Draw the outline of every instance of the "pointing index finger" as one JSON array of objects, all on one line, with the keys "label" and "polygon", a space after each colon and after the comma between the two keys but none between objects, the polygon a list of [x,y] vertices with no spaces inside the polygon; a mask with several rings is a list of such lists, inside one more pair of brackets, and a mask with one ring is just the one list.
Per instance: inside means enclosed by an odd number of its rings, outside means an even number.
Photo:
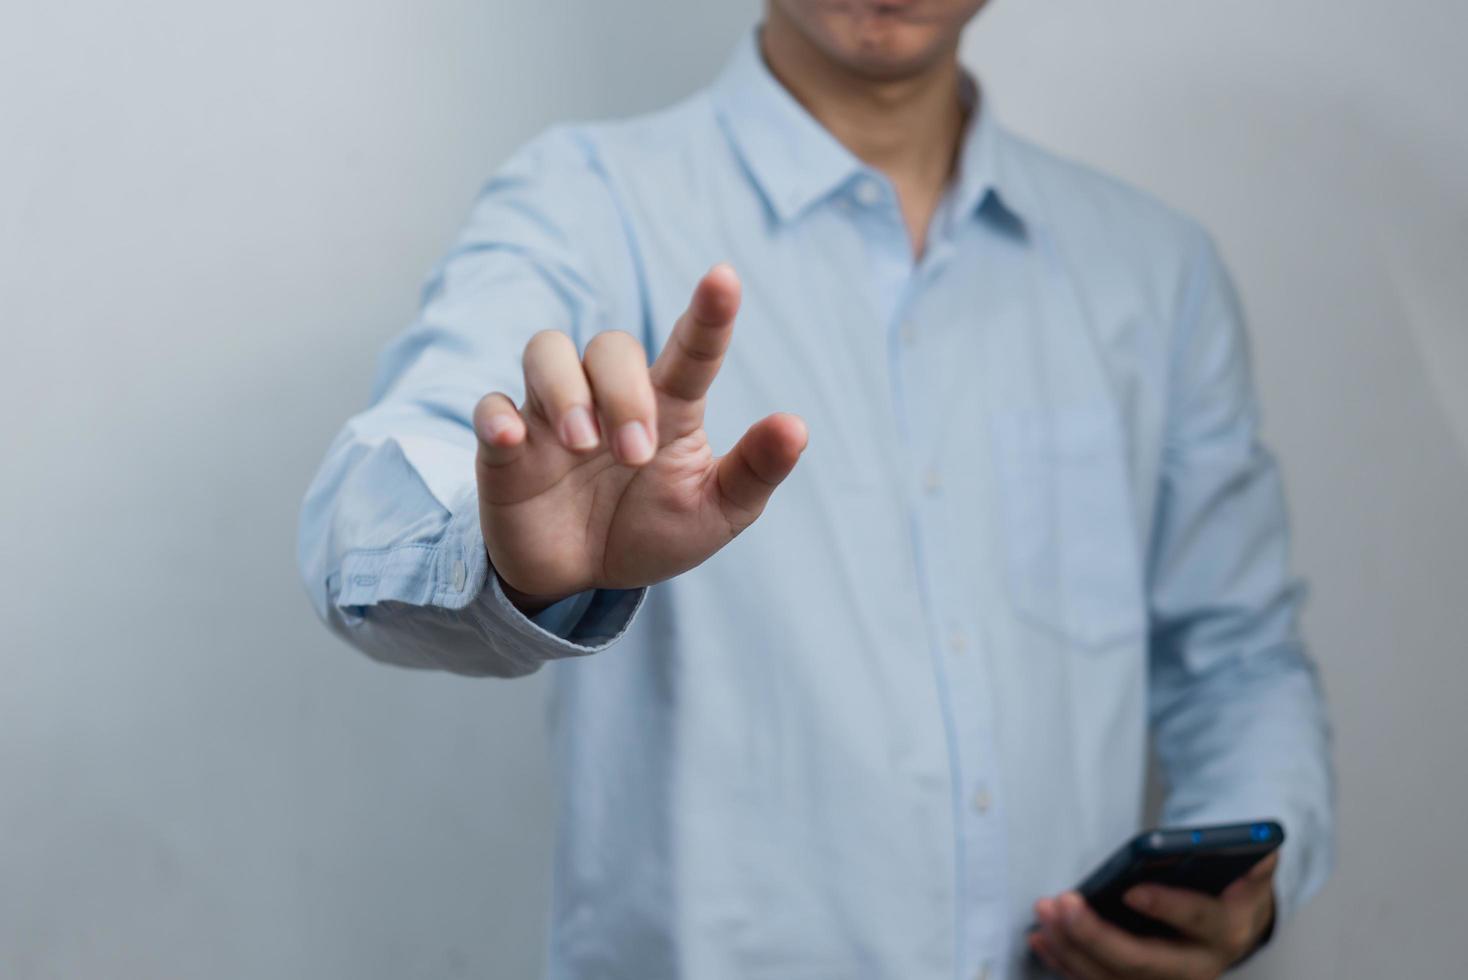
[{"label": "pointing index finger", "polygon": [[740,304],[741,288],[736,272],[727,263],[720,263],[709,270],[697,284],[687,309],[677,321],[668,340],[651,369],[651,378],[655,387],[672,397],[688,401],[696,401],[704,396],[717,373],[731,338],[734,320]]}]

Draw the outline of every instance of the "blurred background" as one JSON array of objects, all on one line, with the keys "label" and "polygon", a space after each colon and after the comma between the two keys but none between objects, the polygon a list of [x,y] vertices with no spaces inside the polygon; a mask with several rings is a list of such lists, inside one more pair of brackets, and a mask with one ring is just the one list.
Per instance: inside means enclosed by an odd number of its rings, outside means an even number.
[{"label": "blurred background", "polygon": [[[337,426],[364,403],[377,350],[413,316],[419,282],[450,241],[480,183],[514,147],[555,120],[630,113],[664,105],[711,78],[760,9],[756,0],[329,0],[240,4],[72,2],[0,6],[0,956],[3,978],[535,977],[542,959],[552,819],[539,679],[485,682],[386,669],[345,648],[316,623],[296,576],[293,547],[298,499]],[[1230,4],[1128,0],[997,0],[971,30],[966,51],[999,115],[1016,130],[1150,189],[1214,229],[1248,305],[1269,437],[1284,462],[1300,565],[1314,587],[1306,624],[1334,713],[1340,781],[1340,861],[1334,880],[1248,972],[1249,978],[1444,977],[1461,972],[1468,760],[1468,246],[1467,5],[1451,0],[1235,0]]]}]

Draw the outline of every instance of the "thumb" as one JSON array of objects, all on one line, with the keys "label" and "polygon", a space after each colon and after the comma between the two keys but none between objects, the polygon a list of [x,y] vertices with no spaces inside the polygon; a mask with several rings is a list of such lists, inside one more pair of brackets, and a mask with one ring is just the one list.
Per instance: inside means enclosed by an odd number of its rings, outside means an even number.
[{"label": "thumb", "polygon": [[791,472],[808,442],[808,433],[804,422],[798,416],[777,412],[755,423],[729,452],[717,461],[716,479],[720,510],[739,533],[757,519],[774,490]]}]

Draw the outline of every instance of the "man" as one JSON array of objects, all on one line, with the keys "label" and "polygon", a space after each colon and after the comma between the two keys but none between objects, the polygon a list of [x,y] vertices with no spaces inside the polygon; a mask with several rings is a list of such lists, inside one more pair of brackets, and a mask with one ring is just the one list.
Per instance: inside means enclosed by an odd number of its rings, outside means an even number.
[{"label": "man", "polygon": [[[1212,244],[1194,225],[1136,192],[1029,146],[1001,129],[956,60],[960,31],[984,0],[775,0],[712,88],[649,118],[552,130],[521,151],[486,188],[459,243],[433,275],[418,322],[387,351],[371,408],[351,421],[331,449],[303,508],[300,563],[319,613],[356,647],[394,663],[506,678],[554,668],[553,742],[561,799],[549,972],[552,977],[1011,977],[1040,967],[1074,978],[1215,976],[1250,953],[1327,876],[1332,844],[1328,739],[1316,680],[1295,631],[1301,591],[1288,569],[1284,509],[1276,469],[1260,443],[1240,313]],[[1139,939],[1098,920],[1067,887],[1140,826],[1149,731],[1166,781],[1164,823],[1279,818],[1289,833],[1285,850],[1218,898],[1152,888],[1131,895],[1135,907],[1180,929],[1181,940]]]}]

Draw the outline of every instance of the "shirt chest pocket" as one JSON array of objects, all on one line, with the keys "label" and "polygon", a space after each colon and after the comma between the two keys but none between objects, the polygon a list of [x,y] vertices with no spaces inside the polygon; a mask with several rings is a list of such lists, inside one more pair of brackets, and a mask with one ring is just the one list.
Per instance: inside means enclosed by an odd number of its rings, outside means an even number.
[{"label": "shirt chest pocket", "polygon": [[1071,410],[1052,412],[1014,412],[995,418],[995,461],[1000,491],[999,522],[1010,593],[1017,613],[1028,622],[1078,648],[1101,651],[1142,635],[1147,620],[1142,565],[1124,443],[1111,417],[1104,412]]}]

